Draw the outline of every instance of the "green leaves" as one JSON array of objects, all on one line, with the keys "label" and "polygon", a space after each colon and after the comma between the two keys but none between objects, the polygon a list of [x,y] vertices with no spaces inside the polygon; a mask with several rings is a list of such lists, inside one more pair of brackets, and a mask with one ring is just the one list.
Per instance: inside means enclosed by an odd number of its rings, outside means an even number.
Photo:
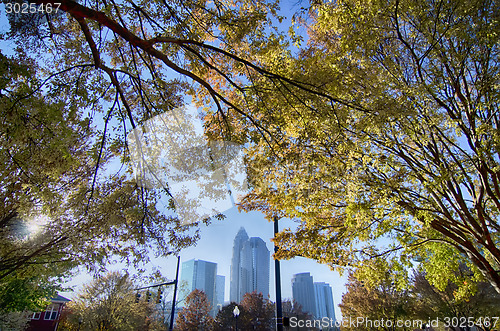
[{"label": "green leaves", "polygon": [[[490,314],[498,310],[499,295],[490,284],[482,282],[476,283],[468,273],[469,269],[462,265],[456,269],[451,266],[445,266],[446,271],[460,280],[456,283],[449,282],[441,290],[430,284],[428,280],[434,277],[422,272],[414,272],[412,277],[404,285],[396,282],[401,277],[397,274],[399,270],[385,269],[385,274],[381,274],[381,278],[375,281],[359,272],[350,274],[347,285],[347,291],[343,296],[341,306],[343,318],[354,320],[361,317],[372,321],[379,320],[391,321],[399,329],[410,330],[421,326],[415,325],[396,324],[396,320],[404,321],[410,320],[424,324],[436,319],[442,320],[443,316],[450,318],[461,318],[470,316],[471,320],[479,324],[477,316],[484,314]],[[468,284],[469,291],[474,288],[473,292],[468,292],[467,296],[460,296],[460,288],[465,288],[459,284]],[[355,329],[387,329],[368,325],[358,324]],[[383,268],[393,266],[387,265]]]},{"label": "green leaves", "polygon": [[49,298],[54,297],[58,288],[59,288],[46,279],[41,279],[36,272],[31,272],[31,275],[24,275],[16,273],[3,280],[0,285],[1,292],[0,299],[0,312],[2,313],[16,311],[40,311],[46,307],[50,303]]},{"label": "green leaves", "polygon": [[[93,99],[100,99],[107,89],[102,86],[91,88],[84,66],[74,86],[67,71],[54,75],[55,79],[42,82],[45,73],[20,53],[19,58],[11,58],[1,55],[0,60],[3,80],[0,87],[0,175],[0,195],[4,203],[0,209],[0,285],[27,298],[9,298],[14,306],[1,308],[15,310],[32,309],[30,305],[40,305],[60,281],[57,277],[68,274],[76,265],[82,265],[94,272],[101,271],[104,264],[113,259],[121,259],[135,265],[147,263],[149,250],[158,255],[167,255],[193,243],[197,234],[184,227],[174,218],[162,213],[157,192],[143,192],[124,172],[115,174],[115,170],[104,172],[112,159],[106,145],[107,135],[115,138],[110,128],[96,128],[101,122],[97,113],[101,109]],[[38,232],[28,232],[27,224],[38,219],[46,220],[38,225]],[[88,88],[86,93],[78,92]],[[121,152],[125,150],[122,141]]]},{"label": "green leaves", "polygon": [[[313,4],[293,20],[307,29],[308,43],[296,51],[289,48],[301,38],[270,27],[278,9],[276,1],[192,1],[119,3],[115,7],[98,2],[84,6],[68,0],[61,5],[68,15],[54,16],[49,27],[53,42],[44,44],[38,50],[52,56],[40,56],[35,73],[50,82],[20,104],[21,118],[6,112],[15,139],[5,141],[26,162],[31,156],[38,166],[31,168],[49,182],[48,186],[13,181],[6,186],[9,197],[21,187],[35,196],[17,195],[25,212],[42,201],[44,210],[65,220],[57,226],[64,229],[69,219],[82,226],[73,245],[93,257],[95,261],[106,260],[110,252],[138,258],[151,245],[164,254],[193,242],[179,233],[183,228],[159,207],[163,192],[143,190],[130,182],[129,172],[110,177],[98,171],[121,152],[120,161],[129,161],[123,137],[128,130],[183,103],[187,92],[203,111],[207,136],[247,144],[246,159],[252,191],[244,200],[243,209],[260,209],[270,218],[276,215],[300,220],[297,231],[286,230],[278,238],[281,257],[306,256],[334,266],[365,267],[373,259],[376,271],[390,266],[381,263],[387,258],[402,276],[414,257],[419,259],[443,285],[447,277],[438,269],[447,258],[457,263],[468,261],[500,291],[498,236],[500,197],[497,133],[500,120],[498,112],[498,5],[493,1],[368,1],[349,0]],[[58,129],[57,133],[40,136],[20,130],[25,123],[32,124],[26,115],[41,116],[47,127],[39,125],[41,132]],[[41,43],[32,35],[17,34],[14,28],[12,36],[34,50]],[[26,151],[32,139],[41,139],[46,149]],[[28,94],[40,85],[28,86],[19,79],[19,93]],[[45,168],[40,166],[46,151],[54,154]],[[87,232],[102,243],[84,243]],[[121,252],[104,241],[120,242]],[[66,107],[58,113],[56,105]],[[62,191],[56,189],[63,179]]]},{"label": "green leaves", "polygon": [[[438,284],[446,284],[449,279],[443,270],[442,263],[472,262],[492,284],[500,285],[500,279],[494,271],[499,269],[498,236],[498,207],[497,150],[492,143],[497,127],[498,107],[492,104],[498,93],[486,87],[498,70],[498,50],[482,32],[480,27],[497,21],[496,4],[480,2],[436,3],[428,1],[359,2],[359,1],[325,2],[309,9],[310,20],[303,23],[310,37],[309,43],[295,58],[287,59],[288,69],[281,70],[303,85],[277,86],[275,92],[255,94],[259,106],[250,106],[249,114],[270,133],[272,143],[263,139],[248,147],[248,160],[253,190],[242,205],[242,209],[259,209],[267,214],[299,219],[300,225],[294,233],[287,231],[278,237],[278,243],[284,250],[277,255],[288,258],[301,254],[332,265],[364,267],[374,257],[390,258],[392,262],[408,268],[413,257],[418,257]],[[267,112],[266,104],[273,104],[273,112]]]},{"label": "green leaves", "polygon": [[86,284],[76,298],[68,304],[68,312],[61,323],[63,328],[71,330],[78,328],[86,330],[130,330],[145,329],[160,327],[159,321],[148,318],[153,312],[153,302],[149,303],[142,299],[137,303],[135,301],[136,296],[135,286],[127,274],[122,274],[118,272],[110,272],[104,276]]}]

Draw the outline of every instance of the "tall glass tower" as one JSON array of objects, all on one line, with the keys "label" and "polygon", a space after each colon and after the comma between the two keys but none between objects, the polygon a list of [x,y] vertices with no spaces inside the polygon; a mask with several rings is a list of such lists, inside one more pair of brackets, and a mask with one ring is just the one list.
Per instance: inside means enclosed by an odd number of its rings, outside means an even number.
[{"label": "tall glass tower", "polygon": [[302,311],[309,313],[314,316],[316,316],[316,305],[313,278],[308,271],[305,273],[301,273],[295,274],[292,278],[292,291],[293,299],[302,306]]},{"label": "tall glass tower", "polygon": [[225,276],[219,275],[217,275],[216,282],[216,292],[215,290],[216,295],[216,299],[217,313],[224,305],[225,283]]},{"label": "tall glass tower", "polygon": [[242,286],[243,285],[241,280],[242,278],[241,253],[243,245],[249,238],[244,228],[241,227],[236,236],[234,240],[232,255],[231,263],[230,284],[230,301],[233,302],[239,303],[242,296],[240,295]]},{"label": "tall glass tower", "polygon": [[270,253],[265,243],[261,238],[255,237],[249,238],[243,226],[238,232],[235,238],[233,248],[233,254],[231,262],[230,293],[230,301],[239,303],[245,294],[255,291],[262,294],[266,299],[269,294],[269,281]]},{"label": "tall glass tower", "polygon": [[187,287],[186,292],[182,294],[185,297],[194,290],[197,289],[203,291],[212,307],[212,316],[216,311],[217,302],[216,293],[217,265],[218,264],[211,262],[193,259],[182,263],[181,282],[183,281],[187,282]]},{"label": "tall glass tower", "polygon": [[315,282],[314,287],[316,306],[316,318],[321,319],[325,317],[335,320],[335,316],[333,296],[331,287],[328,283],[320,282]]}]

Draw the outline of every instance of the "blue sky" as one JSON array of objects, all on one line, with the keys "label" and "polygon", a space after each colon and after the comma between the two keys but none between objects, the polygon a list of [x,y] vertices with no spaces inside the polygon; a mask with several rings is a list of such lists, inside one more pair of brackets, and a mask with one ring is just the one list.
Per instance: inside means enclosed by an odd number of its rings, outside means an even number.
[{"label": "blue sky", "polygon": [[[213,177],[209,176],[204,180],[195,173],[191,173],[194,177],[181,183],[183,187],[178,200],[175,191],[173,194],[176,198],[176,208],[180,207],[189,217],[181,217],[182,221],[199,220],[201,206],[205,210],[217,209],[227,217],[222,221],[215,220],[208,226],[201,226],[201,238],[197,245],[181,251],[181,260],[185,262],[192,259],[198,259],[218,263],[218,274],[226,277],[225,300],[229,301],[230,263],[234,238],[240,227],[244,227],[250,237],[261,237],[266,243],[268,248],[272,253],[274,248],[270,239],[273,237],[273,223],[268,222],[260,212],[239,213],[233,203],[232,209],[227,192],[221,186],[225,181],[214,183]],[[153,118],[148,130],[138,129],[138,132],[151,132],[147,139],[138,139],[138,145],[142,146],[133,160],[137,165],[148,164],[143,173],[154,173],[148,183],[153,186],[162,186],[166,183],[176,183],[175,177],[169,175],[174,168],[188,173],[194,170],[186,168],[183,162],[177,163],[170,149],[175,150],[178,156],[197,160],[201,151],[192,147],[202,146],[206,143],[200,119],[196,114],[197,108],[193,105],[187,105],[177,109],[173,117],[170,113]],[[315,281],[328,283],[332,286],[335,303],[339,304],[344,289],[345,277],[341,279],[337,273],[332,271],[326,266],[304,258],[298,258],[281,262],[282,298],[292,298],[291,281],[293,274],[310,271]],[[175,278],[175,258],[153,260],[149,267],[161,271],[163,275],[171,279]],[[240,173],[245,173],[243,163],[237,164],[235,171],[229,171],[224,178],[234,179]],[[275,300],[274,264],[271,260],[270,286],[271,300]],[[246,193],[231,186],[233,201],[238,202],[241,195]],[[295,223],[290,220],[280,220],[280,229],[287,227],[295,228]],[[200,192],[201,187],[210,192],[204,197]],[[202,169],[203,165],[198,160],[195,164]],[[227,200],[228,204],[219,204],[220,200]],[[340,310],[336,309],[336,316],[340,316]],[[182,204],[183,199],[190,203]],[[184,157],[181,153],[188,153]]]},{"label": "blue sky", "polygon": [[[209,226],[201,225],[201,238],[195,246],[184,249],[180,254],[182,262],[194,259],[198,259],[218,263],[218,274],[226,277],[225,290],[225,300],[229,301],[230,273],[230,264],[234,237],[240,228],[244,227],[250,237],[260,237],[265,241],[268,249],[273,252],[274,247],[271,241],[274,225],[266,220],[261,212],[240,213],[234,205],[245,192],[238,189],[241,185],[230,185],[233,199],[229,200],[229,194],[223,187],[224,181],[218,182],[214,184],[212,176],[206,176],[204,181],[199,174],[188,180],[177,183],[183,187],[178,200],[176,194],[176,208],[180,207],[189,217],[181,217],[182,221],[198,220],[202,218],[199,209],[210,210],[216,210],[223,213],[226,217],[223,221],[214,220]],[[165,183],[176,183],[174,175],[169,177],[170,168],[180,167],[179,170],[189,171],[185,169],[183,163],[174,164],[175,159],[168,152],[169,147],[175,149],[178,155],[183,158],[182,153],[188,153],[183,157],[198,159],[195,154],[201,151],[191,148],[205,144],[201,129],[195,130],[196,123],[191,123],[193,129],[189,131],[190,137],[184,137],[184,130],[190,125],[180,125],[200,120],[191,115],[188,122],[179,124],[164,116],[157,121],[162,125],[158,130],[165,135],[175,135],[180,132],[183,139],[175,140],[175,144],[168,144],[154,135],[159,140],[149,139],[142,139],[140,152],[133,160],[138,164],[150,164],[144,169],[155,174],[147,183],[154,187],[164,187]],[[339,303],[345,290],[346,277],[340,277],[338,273],[332,271],[326,266],[304,258],[295,259],[281,262],[282,299],[292,298],[291,279],[294,274],[304,272],[310,272],[316,282],[325,282],[331,285],[333,292],[335,304]],[[175,273],[176,257],[170,258],[154,259],[146,266],[148,271],[159,270],[166,278],[175,279]],[[275,289],[274,262],[270,260],[270,299],[275,302]],[[226,165],[227,180],[236,180],[240,172],[245,173],[243,164],[237,164],[236,169],[232,173]],[[82,274],[71,282],[78,289],[81,284],[90,281],[90,276]],[[282,219],[280,223],[280,230],[288,227],[295,228],[296,224],[292,220]],[[197,109],[193,106],[179,108],[179,114]],[[118,264],[107,267],[109,269],[125,269],[124,264]],[[167,123],[178,126],[166,130],[162,127]],[[208,191],[209,195],[204,195],[199,192],[201,188]],[[340,317],[340,309],[336,307],[336,316]],[[197,134],[197,130],[202,137],[192,140]],[[195,165],[203,168],[203,164],[196,161]],[[221,205],[219,200],[224,200],[229,203]],[[129,273],[136,274],[132,269],[128,269]],[[183,199],[190,203],[182,204]],[[222,195],[227,195],[226,200]],[[171,211],[165,210],[167,214]]]}]

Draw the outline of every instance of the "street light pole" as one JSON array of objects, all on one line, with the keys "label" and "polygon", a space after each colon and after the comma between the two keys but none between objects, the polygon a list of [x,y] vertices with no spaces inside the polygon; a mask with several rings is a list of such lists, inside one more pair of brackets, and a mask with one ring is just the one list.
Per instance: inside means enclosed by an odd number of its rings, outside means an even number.
[{"label": "street light pole", "polygon": [[172,306],[171,314],[170,319],[169,331],[172,331],[173,329],[174,320],[175,310],[176,297],[178,285],[179,266],[180,262],[180,256],[177,256],[177,261],[176,276],[174,286],[174,290]]},{"label": "street light pole", "polygon": [[[281,290],[280,264],[279,260],[275,257],[275,278],[276,300],[276,327],[277,331],[283,331],[282,307]],[[278,232],[279,232],[278,227],[278,217],[274,215],[274,237],[275,239]],[[275,241],[274,250],[275,254],[277,253],[278,249]]]},{"label": "street light pole", "polygon": [[237,331],[238,329],[237,323],[238,319],[238,317],[240,313],[238,306],[237,305],[234,307],[233,314],[235,318],[235,330]]}]

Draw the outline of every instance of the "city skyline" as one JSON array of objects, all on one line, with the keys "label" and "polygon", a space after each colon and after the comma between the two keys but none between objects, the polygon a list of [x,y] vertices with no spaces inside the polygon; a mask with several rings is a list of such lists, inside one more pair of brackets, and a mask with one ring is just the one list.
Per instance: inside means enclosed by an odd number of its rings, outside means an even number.
[{"label": "city skyline", "polygon": [[[231,258],[231,252],[235,235],[242,226],[246,228],[248,232],[261,238],[266,242],[267,247],[272,251],[274,247],[271,238],[273,238],[273,223],[266,220],[262,213],[256,211],[245,213],[239,211],[234,207],[224,213],[226,217],[224,220],[215,220],[208,226],[200,226],[200,238],[195,246],[185,248],[180,253],[181,263],[193,259],[200,259],[217,263],[219,275],[224,275],[229,281]],[[300,257],[281,261],[281,286],[283,299],[292,299],[292,290],[290,281],[294,274],[307,271],[318,281],[322,281],[331,284],[335,303],[335,313],[338,320],[342,315],[338,306],[343,295],[346,291],[347,273],[342,276],[328,267],[313,260]],[[151,262],[146,265],[147,275],[160,270],[163,276],[171,280],[175,279],[175,266],[178,259],[173,255],[165,258],[157,258],[151,257]],[[85,273],[81,273],[68,282],[67,286],[75,286],[75,292],[61,292],[61,294],[69,298],[74,297],[79,288],[92,279],[92,275]],[[275,286],[274,261],[270,270],[270,279],[269,296],[270,300],[275,301]],[[296,223],[288,219],[281,219],[279,225],[280,229],[296,227]],[[224,302],[229,302],[230,282],[226,280],[225,285]],[[107,266],[108,270],[124,270],[125,266],[119,263]]]},{"label": "city skyline", "polygon": [[291,283],[292,283],[293,300],[302,306],[302,311],[309,313],[316,319],[328,318],[330,320],[336,320],[336,316],[334,308],[334,301],[332,291],[332,289],[328,283],[322,282],[314,282],[314,279],[309,272],[304,272],[293,275]]}]

